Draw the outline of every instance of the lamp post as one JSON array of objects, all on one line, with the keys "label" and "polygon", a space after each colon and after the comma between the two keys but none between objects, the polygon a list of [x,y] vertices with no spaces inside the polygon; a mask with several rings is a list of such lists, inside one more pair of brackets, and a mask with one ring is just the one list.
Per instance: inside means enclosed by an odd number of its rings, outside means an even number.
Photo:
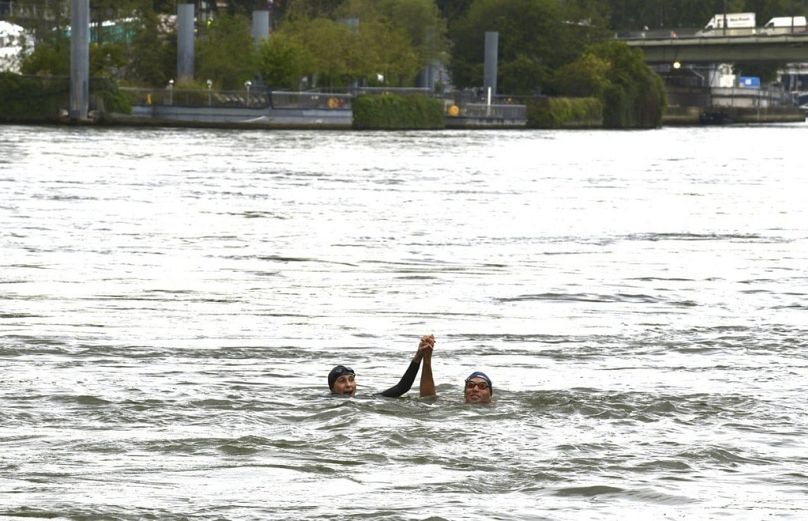
[{"label": "lamp post", "polygon": [[253,83],[249,80],[243,82],[247,92],[247,104],[249,107],[250,103],[250,89]]},{"label": "lamp post", "polygon": [[173,94],[174,80],[170,79],[167,87],[169,91],[169,105],[173,105]]},{"label": "lamp post", "polygon": [[208,91],[208,107],[212,106],[212,95],[211,91],[213,82],[209,78],[206,82]]}]

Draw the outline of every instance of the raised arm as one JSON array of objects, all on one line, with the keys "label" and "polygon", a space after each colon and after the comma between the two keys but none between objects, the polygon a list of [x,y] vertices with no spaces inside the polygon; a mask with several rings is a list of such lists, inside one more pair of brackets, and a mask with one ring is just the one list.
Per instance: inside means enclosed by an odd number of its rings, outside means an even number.
[{"label": "raised arm", "polygon": [[418,372],[421,361],[424,356],[424,339],[428,337],[422,337],[419,347],[416,353],[413,357],[408,368],[398,383],[392,387],[380,393],[382,396],[389,397],[400,397],[411,389]]},{"label": "raised arm", "polygon": [[423,365],[421,373],[420,386],[420,397],[431,397],[436,396],[436,391],[432,372],[431,361],[432,353],[435,341],[433,334],[428,336],[422,337],[419,347],[419,351],[423,351]]}]

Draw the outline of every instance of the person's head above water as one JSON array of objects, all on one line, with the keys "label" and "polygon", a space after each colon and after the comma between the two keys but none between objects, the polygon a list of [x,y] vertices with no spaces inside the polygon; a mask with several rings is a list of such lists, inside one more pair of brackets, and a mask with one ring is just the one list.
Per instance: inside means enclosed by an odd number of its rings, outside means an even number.
[{"label": "person's head above water", "polygon": [[342,395],[349,395],[353,396],[356,390],[355,377],[355,373],[353,369],[342,365],[336,365],[330,372],[328,376],[328,381],[329,387],[332,393]]},{"label": "person's head above water", "polygon": [[468,376],[465,381],[465,386],[464,393],[465,403],[490,403],[493,391],[491,380],[486,374],[480,371],[475,371]]}]

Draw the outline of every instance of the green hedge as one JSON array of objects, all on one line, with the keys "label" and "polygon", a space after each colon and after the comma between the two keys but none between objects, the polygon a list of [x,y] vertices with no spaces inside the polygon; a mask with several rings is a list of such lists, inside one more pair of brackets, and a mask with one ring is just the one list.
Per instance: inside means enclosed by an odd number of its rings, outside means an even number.
[{"label": "green hedge", "polygon": [[360,129],[402,130],[409,129],[440,129],[445,128],[442,102],[437,99],[422,95],[405,95],[384,94],[380,95],[360,95],[352,102],[353,114],[353,128]]},{"label": "green hedge", "polygon": [[129,96],[119,90],[117,82],[106,78],[93,78],[90,82],[90,87],[91,105],[93,102],[92,98],[95,98],[96,107],[101,113],[102,118],[105,114],[112,113],[130,114],[132,110],[132,101]]},{"label": "green hedge", "polygon": [[52,78],[30,77],[5,72],[0,74],[0,121],[9,122],[51,122],[58,120],[60,108],[68,107],[70,87],[68,78]]},{"label": "green hedge", "polygon": [[582,128],[601,127],[603,119],[603,104],[596,98],[576,98],[554,97],[535,102],[530,102],[527,107],[527,127],[532,128],[548,128],[552,129],[563,128]]},{"label": "green hedge", "polygon": [[[60,110],[69,108],[70,80],[66,77],[46,77],[24,76],[3,71],[0,75],[0,122],[54,122],[59,120]],[[108,79],[91,79],[90,89],[92,109],[99,110],[102,117],[104,113],[112,112],[131,113],[131,103],[118,89],[116,83]]]}]

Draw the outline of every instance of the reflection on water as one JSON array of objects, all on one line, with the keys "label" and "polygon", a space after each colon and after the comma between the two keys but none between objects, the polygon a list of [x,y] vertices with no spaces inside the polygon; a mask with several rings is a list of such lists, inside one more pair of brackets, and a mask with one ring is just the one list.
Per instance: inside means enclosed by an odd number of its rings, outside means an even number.
[{"label": "reflection on water", "polygon": [[[0,515],[84,519],[318,519],[335,514],[373,519],[479,518],[536,519],[713,518],[805,517],[806,424],[802,394],[806,371],[808,224],[802,154],[805,125],[636,132],[522,132],[346,133],[5,127],[0,137],[0,392],[3,402]],[[372,395],[396,381],[426,331],[437,336],[434,365],[439,400],[383,399]],[[463,406],[460,382],[473,369],[484,369],[494,380],[496,406]],[[357,368],[360,397],[351,401],[327,396],[326,371],[339,362]]]}]

